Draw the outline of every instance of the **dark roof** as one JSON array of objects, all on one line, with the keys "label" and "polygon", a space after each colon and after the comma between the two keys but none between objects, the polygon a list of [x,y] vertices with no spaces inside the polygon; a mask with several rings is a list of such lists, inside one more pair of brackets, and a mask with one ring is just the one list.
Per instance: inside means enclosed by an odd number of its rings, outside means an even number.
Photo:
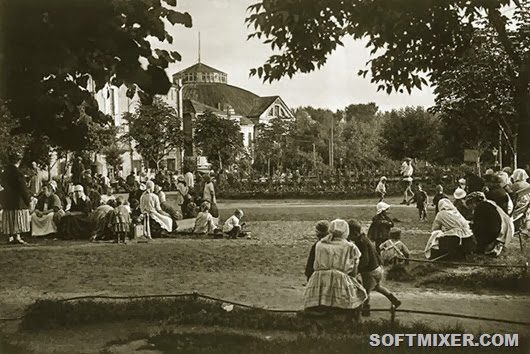
[{"label": "dark roof", "polygon": [[260,116],[268,107],[274,103],[279,96],[270,96],[268,97],[258,97],[254,102],[254,103],[252,110],[246,115],[251,118],[256,118]]},{"label": "dark roof", "polygon": [[198,63],[180,71],[173,75],[173,77],[178,77],[184,74],[196,72],[207,73],[221,73],[225,74],[225,73],[221,71],[202,63]]},{"label": "dark roof", "polygon": [[226,112],[221,111],[214,107],[207,105],[204,104],[195,100],[185,99],[183,101],[184,112],[186,113],[190,112],[191,113],[202,113],[208,111],[219,114],[223,114],[226,115]]},{"label": "dark roof", "polygon": [[212,107],[216,107],[220,104],[223,109],[227,105],[231,105],[237,115],[248,116],[254,109],[255,103],[259,101],[260,97],[251,92],[238,87],[222,83],[190,83],[183,86],[183,98],[197,101]]}]

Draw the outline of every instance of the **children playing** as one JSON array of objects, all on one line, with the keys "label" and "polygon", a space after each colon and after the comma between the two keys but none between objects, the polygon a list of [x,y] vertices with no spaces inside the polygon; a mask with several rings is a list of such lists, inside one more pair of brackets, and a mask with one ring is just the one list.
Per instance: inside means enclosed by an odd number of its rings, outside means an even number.
[{"label": "children playing", "polygon": [[317,242],[329,234],[329,222],[326,220],[319,220],[315,226],[315,232],[317,240],[313,245],[310,250],[310,251],[306,265],[305,272],[308,281],[314,271],[315,250]]},{"label": "children playing", "polygon": [[116,200],[116,206],[114,209],[112,221],[112,228],[116,236],[116,243],[120,243],[123,239],[123,243],[126,244],[128,239],[128,235],[130,230],[131,220],[130,214],[128,208],[124,204],[123,197],[118,197]]},{"label": "children playing", "polygon": [[207,234],[212,232],[216,229],[216,225],[215,225],[213,216],[209,213],[209,203],[204,201],[201,205],[200,211],[196,218],[194,227],[192,232],[200,234]]},{"label": "children playing", "polygon": [[226,220],[223,226],[223,233],[227,234],[229,238],[234,239],[238,237],[245,237],[246,233],[242,232],[242,227],[246,223],[240,223],[241,218],[245,215],[241,209],[237,209],[231,217]]},{"label": "children playing", "polygon": [[396,229],[392,229],[389,234],[389,239],[382,243],[379,247],[381,254],[381,258],[383,265],[387,265],[399,263],[404,258],[409,258],[410,252],[406,245],[400,240],[401,236],[401,231]]}]

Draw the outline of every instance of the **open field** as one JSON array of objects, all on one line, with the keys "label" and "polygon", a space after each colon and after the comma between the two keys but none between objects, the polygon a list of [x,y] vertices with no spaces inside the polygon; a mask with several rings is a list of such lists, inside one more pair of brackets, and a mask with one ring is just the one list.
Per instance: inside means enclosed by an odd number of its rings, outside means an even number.
[{"label": "open field", "polygon": [[[104,243],[91,244],[86,242],[42,240],[25,247],[2,245],[0,249],[0,266],[4,271],[0,281],[0,317],[18,317],[27,306],[38,299],[68,297],[93,294],[106,295],[135,295],[198,292],[225,299],[262,307],[300,310],[306,280],[303,273],[308,251],[315,239],[313,229],[314,222],[319,219],[356,218],[367,226],[374,213],[374,207],[366,203],[304,202],[276,203],[267,202],[231,201],[220,205],[221,220],[228,217],[235,208],[242,207],[253,238],[233,240],[214,239],[184,235],[169,239],[158,239],[148,244],[142,243],[119,245]],[[529,299],[527,289],[510,280],[517,278],[528,283],[521,270],[484,270],[474,267],[457,268],[428,264],[411,264],[406,268],[412,278],[405,282],[388,280],[387,284],[403,301],[402,308],[453,312],[522,321],[527,321]],[[422,251],[429,234],[432,211],[427,222],[418,222],[415,207],[395,206],[391,216],[397,219],[396,226],[403,230],[403,240],[413,252],[415,258],[422,258]],[[529,328],[514,325],[461,320],[415,315],[398,314],[399,320],[449,324],[458,322],[474,330],[483,329],[526,332]],[[499,259],[476,257],[468,261],[520,264],[526,260],[528,250],[521,254],[517,244],[513,244]],[[387,300],[375,293],[372,307],[389,307]],[[3,332],[16,337],[16,328],[3,326]],[[388,314],[374,314],[372,318],[388,318]]]}]

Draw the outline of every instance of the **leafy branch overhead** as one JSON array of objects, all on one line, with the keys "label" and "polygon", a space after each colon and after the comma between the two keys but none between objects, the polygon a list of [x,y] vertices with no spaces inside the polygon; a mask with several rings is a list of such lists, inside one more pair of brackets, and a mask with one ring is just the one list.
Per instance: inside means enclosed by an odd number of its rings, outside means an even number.
[{"label": "leafy branch overhead", "polygon": [[[22,128],[29,133],[39,132],[49,137],[55,145],[69,145],[68,138],[75,141],[80,137],[84,128],[79,107],[82,103],[87,105],[86,112],[95,123],[105,123],[109,119],[101,113],[92,97],[94,90],[100,90],[108,83],[127,86],[129,97],[137,92],[146,103],[150,102],[155,94],[166,94],[171,84],[164,70],[170,63],[181,60],[181,55],[176,51],[170,51],[153,47],[147,39],[152,36],[162,42],[173,43],[173,38],[166,27],[174,25],[193,26],[190,14],[176,11],[176,0],[146,0],[138,1],[116,0],[76,0],[66,1],[2,0],[0,7],[2,18],[0,25],[4,47],[0,60],[1,76],[0,97],[9,101],[9,108],[14,117],[24,120]],[[142,67],[141,61],[146,62],[146,67]],[[90,77],[95,85],[90,85]]]},{"label": "leafy branch overhead", "polygon": [[[390,93],[396,91],[409,93],[415,88],[420,89],[430,83],[436,86],[447,70],[451,70],[468,51],[474,35],[486,27],[493,31],[511,69],[510,84],[518,117],[518,127],[519,141],[529,141],[530,134],[530,2],[507,0],[486,1],[482,0],[459,0],[437,1],[413,0],[362,0],[346,1],[324,0],[263,0],[248,7],[247,25],[253,31],[248,38],[258,38],[273,49],[273,53],[263,65],[250,71],[251,76],[256,75],[266,81],[278,80],[286,76],[291,77],[298,72],[306,73],[322,67],[331,53],[342,45],[345,37],[364,40],[373,57],[367,63],[369,69],[360,69],[359,74],[365,77],[369,76],[378,89]],[[524,153],[527,149],[522,144],[519,150]]]}]

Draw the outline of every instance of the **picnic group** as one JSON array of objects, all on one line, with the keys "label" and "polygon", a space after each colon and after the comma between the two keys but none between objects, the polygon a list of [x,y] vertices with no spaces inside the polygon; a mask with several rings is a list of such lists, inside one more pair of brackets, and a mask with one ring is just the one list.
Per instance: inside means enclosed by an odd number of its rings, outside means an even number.
[{"label": "picnic group", "polygon": [[142,238],[148,241],[155,237],[165,237],[177,230],[179,220],[186,218],[195,218],[195,224],[191,232],[199,234],[213,234],[219,238],[235,238],[249,236],[243,229],[244,223],[239,222],[243,215],[243,210],[237,210],[220,226],[213,176],[206,174],[199,177],[188,170],[184,174],[175,176],[174,182],[176,201],[169,204],[161,184],[155,179],[142,179],[133,172],[126,179],[128,195],[115,195],[108,178],[94,173],[91,169],[84,168],[81,158],[76,159],[73,163],[68,184],[64,187],[55,180],[43,181],[40,177],[37,166],[34,162],[31,169],[36,172],[27,177],[21,170],[22,155],[15,153],[9,153],[9,161],[0,176],[0,222],[0,232],[8,237],[8,243],[27,244],[23,237],[48,238],[67,240],[80,239],[95,241],[111,241],[122,244],[126,243],[132,238]]}]

